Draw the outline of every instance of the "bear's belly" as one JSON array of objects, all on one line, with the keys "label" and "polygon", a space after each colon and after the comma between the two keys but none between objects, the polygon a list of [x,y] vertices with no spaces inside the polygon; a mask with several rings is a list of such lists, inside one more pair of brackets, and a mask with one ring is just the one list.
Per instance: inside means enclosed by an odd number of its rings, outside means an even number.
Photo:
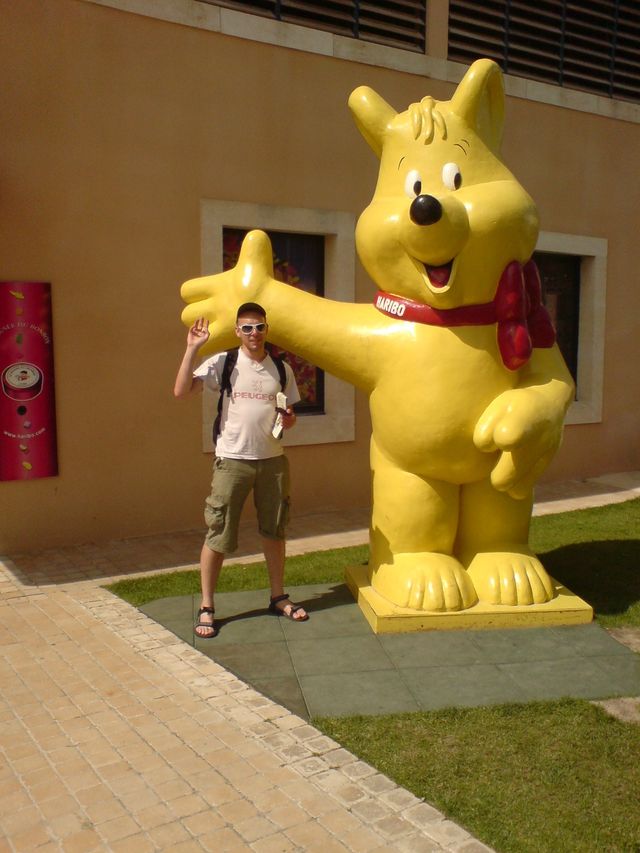
[{"label": "bear's belly", "polygon": [[487,407],[499,394],[517,385],[518,373],[506,370],[493,346],[468,346],[457,337],[442,340],[442,330],[438,329],[439,335],[432,336],[440,346],[434,348],[430,346],[413,347],[388,363],[380,380],[369,398],[374,442],[385,457],[402,469],[419,475],[455,483],[471,482],[487,476],[497,461],[497,454],[479,452],[473,442],[473,433],[480,417]]}]

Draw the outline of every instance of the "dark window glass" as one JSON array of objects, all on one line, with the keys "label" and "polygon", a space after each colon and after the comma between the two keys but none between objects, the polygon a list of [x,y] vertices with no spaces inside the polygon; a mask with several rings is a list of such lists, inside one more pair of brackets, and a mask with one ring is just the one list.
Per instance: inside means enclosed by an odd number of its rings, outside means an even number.
[{"label": "dark window glass", "polygon": [[[324,236],[320,235],[303,234],[267,231],[273,247],[274,278],[293,286],[319,296],[324,296]],[[274,345],[270,345],[270,350],[277,355],[283,355],[293,370],[302,400],[295,406],[297,413],[318,414],[324,413],[324,371],[295,354],[284,351]],[[223,269],[228,270],[236,265],[242,241],[248,229],[224,228],[223,229]]]},{"label": "dark window glass", "polygon": [[558,344],[567,365],[576,383],[577,379],[580,291],[580,270],[581,260],[580,256],[543,252],[535,252],[533,257],[539,269],[542,283],[543,300],[556,330]]}]

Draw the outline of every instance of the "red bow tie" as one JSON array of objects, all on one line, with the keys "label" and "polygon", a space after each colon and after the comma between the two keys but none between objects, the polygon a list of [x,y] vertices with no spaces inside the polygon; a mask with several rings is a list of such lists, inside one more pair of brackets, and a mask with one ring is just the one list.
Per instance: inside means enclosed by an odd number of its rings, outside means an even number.
[{"label": "red bow tie", "polygon": [[555,342],[555,332],[548,313],[541,300],[541,283],[538,269],[534,261],[530,260],[524,267],[517,262],[511,262],[505,269],[500,280],[494,301],[498,326],[498,343],[504,364],[511,370],[519,368],[529,360],[533,347],[550,348]]},{"label": "red bow tie", "polygon": [[538,270],[534,261],[530,259],[523,267],[517,260],[508,264],[501,276],[493,302],[448,309],[438,309],[400,297],[379,291],[374,304],[382,313],[395,318],[431,325],[449,327],[497,323],[498,344],[503,362],[508,369],[515,370],[524,365],[530,358],[533,347],[548,348],[555,343],[555,332],[548,314],[541,300],[541,284]]}]

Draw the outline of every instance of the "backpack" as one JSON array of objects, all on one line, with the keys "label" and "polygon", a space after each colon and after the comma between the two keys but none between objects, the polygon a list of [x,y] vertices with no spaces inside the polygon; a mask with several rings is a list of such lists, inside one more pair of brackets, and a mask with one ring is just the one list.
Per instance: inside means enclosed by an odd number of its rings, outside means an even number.
[{"label": "backpack", "polygon": [[[222,371],[220,386],[220,393],[218,402],[217,415],[213,425],[213,441],[214,451],[220,432],[224,393],[231,397],[231,374],[237,362],[239,350],[237,347],[227,351]],[[286,386],[287,378],[285,368],[285,362],[283,357],[269,353],[277,369],[281,386],[281,390],[284,392]]]}]

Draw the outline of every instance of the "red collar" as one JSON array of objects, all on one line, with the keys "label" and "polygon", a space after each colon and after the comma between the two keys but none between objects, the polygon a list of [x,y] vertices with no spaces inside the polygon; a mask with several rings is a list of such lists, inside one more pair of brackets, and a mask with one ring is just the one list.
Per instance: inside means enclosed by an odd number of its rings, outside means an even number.
[{"label": "red collar", "polygon": [[533,347],[548,348],[555,343],[555,333],[548,314],[541,300],[541,284],[535,261],[531,260],[523,266],[517,260],[509,263],[502,274],[493,302],[443,309],[439,309],[378,290],[374,304],[377,309],[390,317],[423,324],[447,327],[497,324],[498,343],[504,365],[511,370],[516,370],[528,361]]}]

